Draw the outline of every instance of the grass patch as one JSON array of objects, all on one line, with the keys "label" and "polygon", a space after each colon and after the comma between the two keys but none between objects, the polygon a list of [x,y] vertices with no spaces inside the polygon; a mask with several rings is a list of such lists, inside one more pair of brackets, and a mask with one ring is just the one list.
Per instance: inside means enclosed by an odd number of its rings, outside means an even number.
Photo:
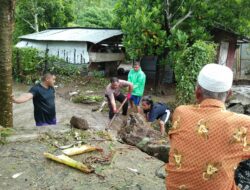
[{"label": "grass patch", "polygon": [[14,130],[15,129],[9,128],[5,128],[0,126],[0,144],[5,144],[6,142],[6,138],[11,135],[13,134]]}]

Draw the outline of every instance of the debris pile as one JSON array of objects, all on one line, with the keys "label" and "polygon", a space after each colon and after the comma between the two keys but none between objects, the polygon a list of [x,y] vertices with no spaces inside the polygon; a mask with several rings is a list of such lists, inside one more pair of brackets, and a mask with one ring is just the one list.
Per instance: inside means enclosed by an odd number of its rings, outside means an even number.
[{"label": "debris pile", "polygon": [[168,160],[168,153],[170,146],[168,141],[166,138],[162,138],[160,132],[155,130],[147,124],[147,123],[143,117],[143,116],[137,113],[130,113],[129,118],[125,124],[121,128],[118,133],[119,137],[126,143],[137,147],[141,150],[152,156],[154,156],[161,160],[165,162]]}]

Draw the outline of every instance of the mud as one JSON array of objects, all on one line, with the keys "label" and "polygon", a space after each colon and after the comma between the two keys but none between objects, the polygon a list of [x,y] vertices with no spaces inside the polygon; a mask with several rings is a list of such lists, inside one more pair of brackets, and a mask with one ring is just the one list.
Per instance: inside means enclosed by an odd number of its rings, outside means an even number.
[{"label": "mud", "polygon": [[[48,190],[61,189],[69,190],[78,189],[85,189],[94,190],[98,189],[102,190],[115,189],[143,189],[147,190],[158,189],[164,189],[164,180],[157,177],[155,174],[156,169],[160,167],[163,163],[141,152],[137,149],[133,147],[115,142],[107,141],[96,143],[91,143],[92,145],[96,145],[105,149],[104,154],[107,155],[112,150],[114,155],[109,164],[103,164],[93,163],[92,166],[99,175],[103,176],[103,178],[98,177],[96,174],[85,174],[79,171],[57,163],[43,157],[43,152],[50,152],[58,155],[60,151],[59,151],[49,144],[41,140],[23,143],[11,143],[0,147],[1,151],[1,164],[0,179],[1,189],[5,190],[40,189],[50,189]],[[78,156],[72,157],[73,159],[84,162],[85,159],[90,156],[101,157],[102,155],[98,152],[93,152]],[[14,174],[22,172],[20,176],[14,179],[12,177]],[[136,172],[132,170],[137,170]]]},{"label": "mud", "polygon": [[[56,98],[57,118],[59,121],[56,126],[44,127],[39,128],[34,126],[33,111],[32,101],[18,105],[13,105],[14,119],[14,125],[15,133],[10,137],[12,141],[0,146],[0,190],[21,190],[25,189],[38,190],[43,189],[54,190],[58,189],[69,190],[93,190],[141,190],[156,190],[165,189],[165,180],[156,176],[155,171],[165,163],[142,152],[137,148],[118,142],[112,131],[107,134],[104,130],[108,122],[107,117],[107,113],[91,112],[93,106],[87,105],[75,104],[69,101],[70,97],[66,97],[69,91],[75,90],[75,86],[66,88],[59,87]],[[58,155],[62,152],[56,147],[66,145],[77,141],[76,131],[81,142],[97,146],[103,148],[104,153],[94,152],[72,157],[72,158],[85,163],[89,156],[102,158],[112,153],[113,155],[109,163],[89,163],[95,170],[98,175],[94,174],[85,174],[77,170],[47,159],[43,156],[43,152],[49,152]],[[81,117],[87,120],[91,129],[83,132],[70,128],[69,123],[70,119],[73,115]],[[13,92],[17,96],[29,89],[29,86],[15,84]],[[22,173],[17,177],[13,179],[13,174]],[[31,139],[24,138],[24,136],[33,136]],[[161,172],[165,175],[163,167]]]}]

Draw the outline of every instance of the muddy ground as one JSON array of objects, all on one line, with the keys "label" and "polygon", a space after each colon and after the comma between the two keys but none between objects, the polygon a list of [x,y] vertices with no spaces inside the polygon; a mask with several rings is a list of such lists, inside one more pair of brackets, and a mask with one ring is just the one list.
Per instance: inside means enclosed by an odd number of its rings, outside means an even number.
[{"label": "muddy ground", "polygon": [[[58,189],[69,190],[86,190],[110,190],[158,190],[165,189],[165,180],[156,175],[156,170],[161,167],[164,163],[142,152],[136,148],[119,142],[115,135],[115,131],[105,132],[104,129],[108,124],[107,112],[93,112],[90,110],[97,105],[74,104],[70,100],[69,92],[77,91],[98,95],[103,95],[104,89],[107,83],[107,79],[101,79],[96,81],[92,79],[86,83],[87,79],[78,80],[74,79],[69,82],[65,82],[64,79],[59,79],[57,85],[58,85],[56,99],[57,116],[59,123],[55,126],[38,128],[34,126],[33,111],[33,106],[31,101],[20,105],[13,105],[14,121],[14,131],[12,136],[8,137],[6,144],[0,146],[0,190],[45,189],[54,190]],[[86,164],[92,166],[97,174],[85,174],[79,171],[44,158],[43,153],[48,152],[58,155],[62,152],[56,147],[70,144],[75,142],[80,139],[82,144],[94,145],[102,148],[103,152],[93,152],[71,157]],[[81,131],[70,128],[69,121],[73,115],[82,117],[88,121],[91,129],[87,131]],[[15,84],[13,91],[16,96],[28,90],[31,86]],[[173,101],[172,90],[169,96],[156,97],[157,100]],[[165,175],[163,166],[160,171],[160,175]],[[18,177],[12,175],[20,173]],[[114,124],[119,123],[119,118]]]}]

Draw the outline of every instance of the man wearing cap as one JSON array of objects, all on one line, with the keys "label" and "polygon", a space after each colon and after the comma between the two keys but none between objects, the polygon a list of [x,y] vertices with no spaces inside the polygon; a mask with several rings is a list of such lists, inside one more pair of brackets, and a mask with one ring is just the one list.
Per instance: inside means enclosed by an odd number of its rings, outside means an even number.
[{"label": "man wearing cap", "polygon": [[233,73],[228,67],[216,64],[207,64],[201,70],[198,76],[198,82],[195,92],[198,105],[187,105],[177,107],[173,115],[173,126],[169,133],[171,148],[169,154],[169,162],[166,166],[166,170],[168,174],[166,178],[166,184],[167,190],[183,189],[194,190],[200,189],[205,190],[234,190],[239,189],[235,183],[234,178],[234,171],[240,161],[245,159],[250,158],[250,117],[245,115],[234,113],[226,110],[224,103],[230,94],[233,78]]}]

